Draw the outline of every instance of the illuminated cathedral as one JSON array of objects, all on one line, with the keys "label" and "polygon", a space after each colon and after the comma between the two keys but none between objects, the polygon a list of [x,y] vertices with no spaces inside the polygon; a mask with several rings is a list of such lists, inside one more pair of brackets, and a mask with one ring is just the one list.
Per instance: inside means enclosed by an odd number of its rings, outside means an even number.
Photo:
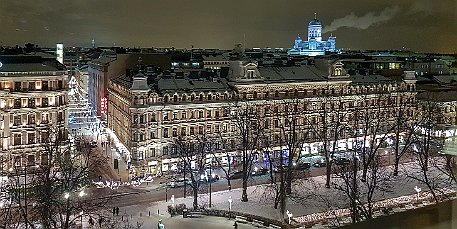
[{"label": "illuminated cathedral", "polygon": [[295,40],[294,47],[288,51],[288,55],[299,55],[312,56],[325,55],[326,51],[334,52],[338,50],[336,50],[336,37],[330,36],[327,41],[322,41],[322,26],[321,22],[317,19],[315,14],[315,18],[309,22],[308,27],[308,40],[303,41],[299,35]]}]

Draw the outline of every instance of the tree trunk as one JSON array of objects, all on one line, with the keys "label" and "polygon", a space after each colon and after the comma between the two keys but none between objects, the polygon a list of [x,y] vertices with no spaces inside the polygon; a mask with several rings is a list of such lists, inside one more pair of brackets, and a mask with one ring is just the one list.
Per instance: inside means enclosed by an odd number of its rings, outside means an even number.
[{"label": "tree trunk", "polygon": [[242,202],[248,202],[247,189],[247,179],[243,179],[242,188]]},{"label": "tree trunk", "polygon": [[326,162],[326,182],[325,186],[326,188],[330,188],[331,174],[331,165],[329,157],[328,156],[325,158]]},{"label": "tree trunk", "polygon": [[196,210],[198,209],[198,201],[197,203],[198,197],[198,189],[194,188],[193,189],[193,209]]},{"label": "tree trunk", "polygon": [[399,176],[398,175],[399,164],[400,158],[396,156],[395,160],[394,169],[393,175],[395,176]]},{"label": "tree trunk", "polygon": [[[285,191],[287,195],[290,195],[291,193],[291,188],[293,176],[293,172],[289,164],[287,173],[286,178],[286,185],[285,189],[286,189]],[[291,163],[290,160],[289,163]]]}]

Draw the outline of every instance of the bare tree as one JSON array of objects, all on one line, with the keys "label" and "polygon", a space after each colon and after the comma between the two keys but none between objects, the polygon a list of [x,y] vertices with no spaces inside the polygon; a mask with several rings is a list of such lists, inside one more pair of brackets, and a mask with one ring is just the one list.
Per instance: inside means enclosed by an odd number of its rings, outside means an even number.
[{"label": "bare tree", "polygon": [[391,102],[391,110],[390,114],[393,118],[394,142],[394,170],[393,175],[398,177],[398,172],[400,160],[410,151],[412,143],[414,138],[414,134],[417,130],[417,119],[414,115],[414,104],[411,100],[413,99],[402,97],[398,97],[395,102]]},{"label": "bare tree", "polygon": [[[69,142],[66,130],[58,126],[39,130],[40,134],[41,143],[38,149],[38,153],[41,163],[39,166],[35,165],[35,161],[28,159],[26,163],[20,160],[14,161],[15,167],[11,169],[9,174],[10,180],[9,184],[6,189],[11,198],[13,204],[11,210],[16,216],[16,221],[25,225],[31,228],[36,228],[38,221],[43,228],[69,228],[78,223],[85,217],[98,213],[101,207],[106,204],[109,198],[102,198],[94,197],[87,188],[90,184],[90,176],[93,171],[92,169],[101,163],[104,160],[94,155],[92,150],[88,150],[84,145],[89,143],[84,142],[74,143]],[[75,149],[86,149],[80,151]]]},{"label": "bare tree", "polygon": [[[172,147],[175,147],[177,155],[183,165],[183,169],[187,175],[184,179],[185,185],[189,185],[192,191],[193,199],[193,208],[198,210],[198,195],[203,183],[201,179],[201,175],[205,173],[207,162],[207,155],[210,155],[210,151],[207,149],[210,144],[210,140],[206,138],[206,136],[203,135],[190,138],[179,137],[175,139]],[[193,163],[195,163],[195,167],[191,168]]]},{"label": "bare tree", "polygon": [[[360,175],[360,164],[364,165],[359,156],[362,153],[367,151],[362,147],[355,147],[350,155],[349,163],[343,163],[336,167],[334,170],[336,178],[333,182],[334,187],[345,195],[349,203],[349,208],[351,211],[351,219],[353,223],[355,223],[364,219],[371,219],[373,216],[373,207],[376,192],[386,192],[390,190],[390,179],[389,172],[385,169],[388,167],[383,167],[382,162],[381,155],[374,150],[372,158],[366,170],[364,169]],[[358,130],[360,123],[365,124],[366,120],[365,116],[367,112],[360,109],[355,109],[351,125],[345,128],[357,130],[353,132],[353,137],[356,137],[360,135],[365,136],[370,134],[372,130],[367,128],[365,129]]]},{"label": "bare tree", "polygon": [[345,123],[351,114],[351,110],[346,110],[344,99],[340,96],[333,97],[328,95],[324,95],[316,101],[308,104],[308,109],[312,113],[305,116],[310,130],[315,139],[323,143],[321,151],[325,159],[326,169],[326,187],[330,188],[331,181],[332,165],[333,164],[332,159],[337,148],[337,141],[344,136]]},{"label": "bare tree", "polygon": [[237,102],[231,107],[233,108],[231,116],[236,128],[236,140],[241,157],[241,161],[243,174],[242,181],[242,201],[247,203],[248,199],[247,191],[248,179],[251,174],[254,155],[259,152],[259,142],[262,135],[261,122],[262,118],[261,114],[259,114],[257,105],[252,103],[246,102]]}]

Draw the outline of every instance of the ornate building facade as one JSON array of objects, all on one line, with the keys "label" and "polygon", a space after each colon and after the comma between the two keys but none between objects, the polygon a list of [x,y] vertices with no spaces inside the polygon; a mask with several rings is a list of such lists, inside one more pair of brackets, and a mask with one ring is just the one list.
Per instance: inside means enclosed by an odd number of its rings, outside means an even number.
[{"label": "ornate building facade", "polygon": [[288,55],[295,55],[316,56],[325,55],[326,51],[332,52],[336,52],[336,38],[331,34],[327,41],[322,41],[322,25],[320,21],[315,17],[313,20],[309,22],[308,27],[308,39],[304,41],[299,35],[295,40],[293,48],[288,51]]},{"label": "ornate building facade", "polygon": [[26,168],[32,166],[39,166],[42,160],[42,156],[40,153],[40,144],[49,137],[49,127],[52,126],[64,129],[67,124],[67,116],[66,111],[68,87],[68,75],[64,66],[56,61],[54,56],[45,57],[43,56],[20,55],[16,56],[0,56],[1,65],[0,72],[0,171],[11,170],[15,168]]},{"label": "ornate building facade", "polygon": [[[285,121],[284,117],[294,111],[298,114],[296,118],[306,129],[315,124],[320,128],[322,121],[320,115],[324,109],[333,110],[337,107],[343,112],[350,112],[359,109],[375,109],[375,106],[382,106],[384,119],[389,122],[389,112],[393,111],[397,103],[408,103],[408,115],[413,115],[412,105],[415,99],[415,81],[414,74],[408,73],[402,81],[395,81],[379,76],[348,75],[339,60],[324,60],[313,65],[274,67],[259,67],[255,61],[231,61],[227,76],[216,75],[202,78],[183,77],[179,78],[162,75],[149,76],[147,72],[141,72],[132,77],[124,76],[111,81],[109,87],[108,125],[130,152],[133,160],[143,165],[149,165],[150,172],[165,171],[176,168],[178,160],[172,143],[177,137],[213,136],[218,135],[213,147],[216,156],[224,157],[224,152],[231,152],[236,155],[238,146],[236,122],[233,114],[237,112],[238,104],[248,106],[262,116],[262,128],[270,129],[267,139],[274,147],[280,149],[281,144],[278,138],[281,132],[280,127]],[[317,154],[322,144],[317,135],[310,133],[299,154]],[[342,134],[338,141],[338,147],[349,149],[355,147],[357,139],[351,139],[349,135]],[[305,119],[314,121],[305,123]],[[382,131],[388,131],[387,127]]]}]

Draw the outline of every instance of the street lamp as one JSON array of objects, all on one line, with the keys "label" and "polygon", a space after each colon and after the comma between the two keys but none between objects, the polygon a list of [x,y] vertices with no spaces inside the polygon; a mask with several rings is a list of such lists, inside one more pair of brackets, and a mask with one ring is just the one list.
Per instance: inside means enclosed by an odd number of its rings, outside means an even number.
[{"label": "street lamp", "polygon": [[70,194],[69,193],[65,193],[64,196],[65,199],[68,200],[70,196]]},{"label": "street lamp", "polygon": [[288,217],[288,223],[291,224],[291,219],[293,216],[293,215],[288,209],[286,213]]},{"label": "street lamp", "polygon": [[232,199],[230,195],[228,199],[229,205],[229,217],[230,219],[232,204]]},{"label": "street lamp", "polygon": [[[81,228],[83,228],[83,222],[82,224],[83,218],[83,210],[81,210],[80,217]],[[81,198],[85,195],[84,189],[83,191],[82,189],[79,193],[79,195],[80,199],[78,199],[79,202]]]},{"label": "street lamp", "polygon": [[419,199],[419,193],[421,192],[421,188],[420,188],[416,186],[415,185],[414,189],[416,192],[417,193],[416,198],[417,202]]}]

